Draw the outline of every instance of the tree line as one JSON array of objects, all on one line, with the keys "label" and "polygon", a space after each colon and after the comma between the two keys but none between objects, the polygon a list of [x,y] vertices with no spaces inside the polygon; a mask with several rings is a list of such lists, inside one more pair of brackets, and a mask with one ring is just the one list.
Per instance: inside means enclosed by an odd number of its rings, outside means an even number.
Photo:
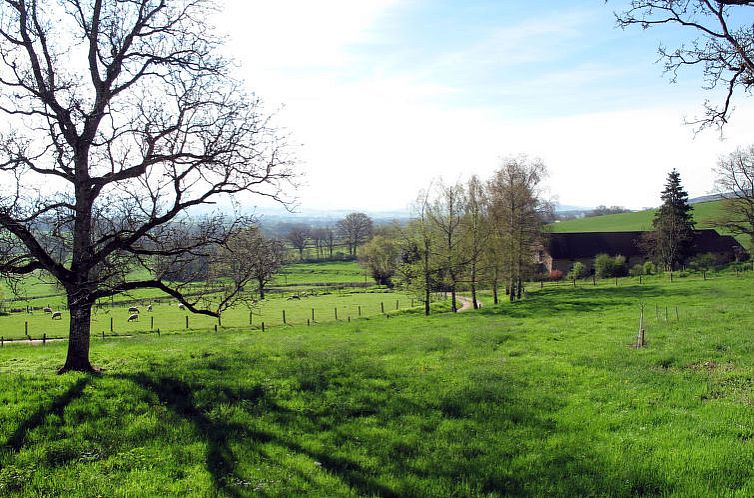
[{"label": "tree line", "polygon": [[481,285],[492,289],[494,302],[498,302],[499,289],[503,289],[510,300],[521,299],[526,279],[535,270],[536,262],[532,257],[534,247],[541,242],[543,229],[552,209],[550,203],[543,197],[542,182],[548,173],[542,161],[524,156],[507,157],[489,179],[484,180],[475,175],[467,181],[450,184],[437,180],[420,192],[413,208],[414,216],[407,224],[381,227],[370,241],[364,245],[360,259],[378,283],[390,286],[399,285],[414,290],[424,304],[424,313],[429,315],[431,298],[434,292],[447,292],[450,296],[452,311],[458,310],[457,292],[463,289],[470,289],[473,306],[477,308],[477,291]]},{"label": "tree line", "polygon": [[374,222],[369,216],[361,212],[351,212],[332,226],[318,227],[312,227],[302,223],[296,223],[285,226],[281,231],[282,236],[298,254],[299,260],[304,260],[304,254],[307,248],[313,248],[318,259],[336,257],[336,248],[345,248],[347,257],[353,258],[357,257],[357,249],[373,237],[374,230]]}]

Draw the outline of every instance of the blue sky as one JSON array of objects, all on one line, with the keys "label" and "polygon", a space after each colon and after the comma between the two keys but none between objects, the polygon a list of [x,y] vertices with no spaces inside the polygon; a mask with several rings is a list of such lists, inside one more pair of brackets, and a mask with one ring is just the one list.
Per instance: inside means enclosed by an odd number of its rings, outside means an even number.
[{"label": "blue sky", "polygon": [[489,176],[503,156],[522,153],[542,158],[548,166],[550,194],[562,203],[583,205],[616,204],[637,208],[656,204],[667,171],[676,166],[692,196],[708,193],[712,187],[711,169],[719,155],[750,141],[754,112],[751,98],[738,98],[734,118],[725,131],[725,141],[714,129],[697,135],[682,120],[701,114],[703,99],[715,97],[701,90],[699,74],[684,71],[673,85],[656,62],[658,44],[673,45],[688,38],[689,32],[676,28],[619,30],[611,13],[625,2],[593,0],[525,1],[334,0],[310,1],[304,0],[229,0],[214,24],[228,36],[227,53],[239,61],[238,72],[263,99],[300,146],[297,152],[305,176],[297,193],[301,209],[402,209],[408,207],[421,189],[437,176],[452,182],[475,174]]}]

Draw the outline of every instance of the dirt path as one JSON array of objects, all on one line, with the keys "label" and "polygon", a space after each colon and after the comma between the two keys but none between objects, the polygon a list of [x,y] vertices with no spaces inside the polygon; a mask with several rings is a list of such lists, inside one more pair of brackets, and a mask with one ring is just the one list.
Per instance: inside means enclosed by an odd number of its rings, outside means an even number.
[{"label": "dirt path", "polygon": [[[473,304],[471,298],[459,295],[456,296],[457,301],[461,303],[461,307],[456,312],[462,312],[467,311],[473,309]],[[480,309],[482,307],[482,303],[477,299],[477,305]]]}]

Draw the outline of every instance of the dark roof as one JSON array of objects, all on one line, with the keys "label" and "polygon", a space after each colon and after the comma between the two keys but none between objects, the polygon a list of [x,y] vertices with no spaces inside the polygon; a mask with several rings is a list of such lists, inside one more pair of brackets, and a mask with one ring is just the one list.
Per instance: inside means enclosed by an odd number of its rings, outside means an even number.
[{"label": "dark roof", "polygon": [[743,248],[734,237],[727,235],[720,235],[714,230],[708,229],[695,231],[693,247],[693,252],[698,253],[705,253],[709,252],[716,253],[735,253],[739,251],[745,252]]},{"label": "dark roof", "polygon": [[557,233],[549,234],[548,251],[553,259],[580,259],[591,258],[601,253],[606,253],[610,255],[622,255],[628,257],[640,255],[640,251],[636,244],[640,237],[642,232],[635,232],[591,232]]},{"label": "dark roof", "polygon": [[[638,231],[628,232],[591,232],[553,233],[548,235],[548,251],[553,259],[582,259],[593,258],[598,254],[605,253],[611,255],[622,255],[628,258],[642,255],[638,242],[644,232]],[[732,236],[721,236],[713,229],[706,229],[694,231],[693,252],[698,253],[712,252],[717,253],[731,253],[744,250]]]}]

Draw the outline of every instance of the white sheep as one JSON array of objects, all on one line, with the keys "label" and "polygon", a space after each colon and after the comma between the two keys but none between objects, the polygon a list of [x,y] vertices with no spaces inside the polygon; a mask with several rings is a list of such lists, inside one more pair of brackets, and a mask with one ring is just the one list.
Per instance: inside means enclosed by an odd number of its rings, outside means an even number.
[{"label": "white sheep", "polygon": [[148,312],[152,312],[152,308],[153,309],[151,304],[149,305],[148,305],[146,309],[147,309]]},{"label": "white sheep", "polygon": [[128,312],[131,313],[139,313],[139,308],[135,306],[131,306],[133,307],[129,307]]},{"label": "white sheep", "polygon": [[185,310],[185,305],[183,303],[179,303],[178,306],[179,309],[181,310]]},{"label": "white sheep", "polygon": [[134,313],[130,315],[128,319],[128,322],[134,321],[138,321],[139,319],[139,315],[138,313]]},{"label": "white sheep", "polygon": [[51,319],[58,319],[62,320],[62,313],[58,311],[54,312],[52,312]]},{"label": "white sheep", "polygon": [[44,307],[43,310],[46,313],[53,313],[52,309],[49,307]]}]

